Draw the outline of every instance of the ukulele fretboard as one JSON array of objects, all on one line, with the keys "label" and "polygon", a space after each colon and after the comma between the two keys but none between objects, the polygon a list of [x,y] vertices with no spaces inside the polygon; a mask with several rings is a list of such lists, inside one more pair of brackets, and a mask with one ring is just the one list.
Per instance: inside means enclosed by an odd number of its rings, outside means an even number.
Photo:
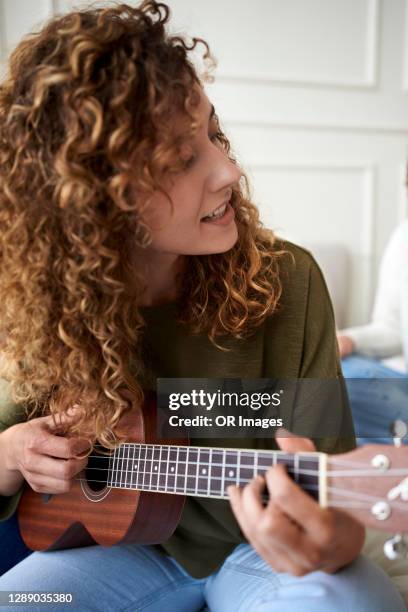
[{"label": "ukulele fretboard", "polygon": [[305,490],[317,499],[319,490],[319,453],[306,453],[288,454],[281,451],[268,451],[185,446],[173,446],[146,444],[127,443],[121,445],[112,455],[109,460],[108,485],[114,488],[122,488],[205,497],[228,498],[227,487],[231,485],[243,486],[258,475],[263,475],[272,465],[283,464],[292,478]]}]

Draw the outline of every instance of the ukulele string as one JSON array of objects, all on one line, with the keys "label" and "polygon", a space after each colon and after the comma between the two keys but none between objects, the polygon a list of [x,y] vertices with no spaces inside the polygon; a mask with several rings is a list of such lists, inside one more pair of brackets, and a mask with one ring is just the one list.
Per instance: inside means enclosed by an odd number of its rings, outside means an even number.
[{"label": "ukulele string", "polygon": [[[408,476],[408,468],[391,468],[380,472],[377,468],[361,468],[361,464],[356,464],[362,469],[340,470],[335,470],[325,469],[326,476],[345,477],[367,476],[374,477]],[[147,461],[163,463],[176,463],[179,465],[188,465],[189,461],[174,460],[171,461],[167,458],[158,459],[148,458],[143,458],[119,457],[114,455],[112,460],[123,463],[128,462],[132,464],[142,462],[146,463]],[[210,462],[212,463],[200,462],[200,466],[206,468],[215,467],[236,468],[238,464]],[[301,469],[296,469],[296,475],[317,476],[321,473],[319,469]],[[89,458],[109,460],[113,456],[90,455]],[[117,474],[134,471],[134,468],[115,470]],[[240,469],[251,469],[251,465],[247,465],[240,463]],[[293,467],[293,463],[289,464],[282,462],[276,463],[288,467]],[[267,469],[276,465],[272,462],[269,466],[259,466]],[[106,471],[103,468],[98,468],[93,466],[89,469]]]},{"label": "ukulele string", "polygon": [[[329,504],[336,506],[341,505],[341,507],[351,507],[357,504],[362,507],[370,508],[375,503],[382,500],[382,498],[345,489],[339,487],[327,486],[326,491],[335,495],[347,497],[355,499],[342,500],[334,501],[333,499],[329,500]],[[106,485],[110,488],[145,491],[146,492],[161,492],[165,493],[166,491],[154,488],[146,483],[146,489],[144,485],[132,486],[122,486]],[[403,503],[393,500],[392,503],[392,508],[404,512],[408,512],[408,507]],[[301,488],[308,491],[319,491],[319,485],[302,483]],[[77,481],[84,481],[89,483],[106,484],[105,480],[98,480],[83,478],[73,478]],[[169,493],[184,494],[190,494],[195,493],[199,496],[209,496],[207,495],[201,495],[192,486],[193,491],[167,491]],[[240,486],[244,486],[252,481],[248,479],[240,479]],[[212,480],[222,480],[222,477],[213,477]],[[269,499],[269,495],[262,496]],[[189,478],[196,478],[195,475],[191,476]],[[158,473],[146,473],[149,475]],[[207,493],[207,487],[204,492]],[[232,482],[228,484],[236,484]],[[184,487],[180,487],[182,490]]]}]

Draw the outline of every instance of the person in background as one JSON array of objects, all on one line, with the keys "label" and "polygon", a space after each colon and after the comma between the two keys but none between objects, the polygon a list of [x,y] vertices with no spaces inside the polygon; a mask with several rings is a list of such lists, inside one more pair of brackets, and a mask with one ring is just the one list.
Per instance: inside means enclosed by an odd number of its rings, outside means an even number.
[{"label": "person in background", "polygon": [[408,220],[404,220],[394,231],[387,246],[381,262],[378,284],[371,322],[365,325],[343,329],[337,335],[343,370],[348,390],[359,444],[374,442],[391,443],[390,426],[397,418],[408,422]]}]

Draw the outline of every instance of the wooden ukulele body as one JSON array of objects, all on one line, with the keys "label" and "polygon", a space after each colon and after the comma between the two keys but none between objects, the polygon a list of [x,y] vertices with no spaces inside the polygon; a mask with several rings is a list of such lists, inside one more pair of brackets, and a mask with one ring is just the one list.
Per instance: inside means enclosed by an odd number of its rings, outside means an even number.
[{"label": "wooden ukulele body", "polygon": [[[73,486],[67,494],[48,495],[35,492],[26,484],[18,509],[18,519],[22,537],[28,547],[33,550],[51,550],[86,546],[98,544],[106,546],[122,543],[154,544],[162,542],[169,538],[174,531],[180,519],[185,499],[184,495],[140,491],[129,489],[111,487],[98,483],[99,490],[95,490],[95,485],[85,479],[86,470],[76,475]],[[156,419],[156,407],[152,397],[148,395],[142,410],[133,410],[124,416],[120,424],[122,430],[126,435],[127,441],[139,443],[163,443],[157,439],[155,427]],[[177,445],[186,444],[185,440],[176,439]],[[175,441],[165,440],[169,445]]]}]

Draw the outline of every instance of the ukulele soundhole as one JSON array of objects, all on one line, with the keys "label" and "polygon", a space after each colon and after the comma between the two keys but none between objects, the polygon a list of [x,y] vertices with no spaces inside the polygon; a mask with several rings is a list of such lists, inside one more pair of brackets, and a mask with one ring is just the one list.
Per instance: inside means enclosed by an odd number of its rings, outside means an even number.
[{"label": "ukulele soundhole", "polygon": [[95,492],[99,492],[108,486],[109,472],[110,465],[112,460],[110,456],[101,453],[101,449],[106,453],[107,449],[99,445],[96,444],[88,460],[88,464],[85,470],[85,476],[89,489]]}]

